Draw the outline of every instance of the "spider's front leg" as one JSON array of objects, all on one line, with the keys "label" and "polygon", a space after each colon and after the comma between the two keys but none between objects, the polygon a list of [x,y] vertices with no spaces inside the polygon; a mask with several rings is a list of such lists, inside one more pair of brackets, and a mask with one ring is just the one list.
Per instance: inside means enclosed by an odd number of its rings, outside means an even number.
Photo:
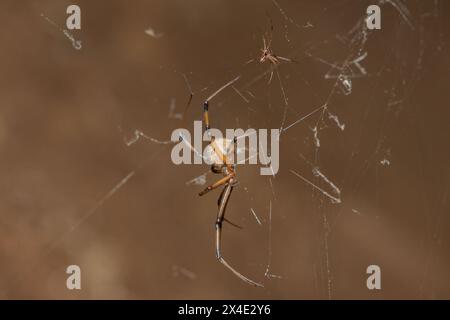
[{"label": "spider's front leg", "polygon": [[207,132],[210,128],[209,117],[209,102],[206,100],[203,105],[203,118],[205,126],[205,129]]}]

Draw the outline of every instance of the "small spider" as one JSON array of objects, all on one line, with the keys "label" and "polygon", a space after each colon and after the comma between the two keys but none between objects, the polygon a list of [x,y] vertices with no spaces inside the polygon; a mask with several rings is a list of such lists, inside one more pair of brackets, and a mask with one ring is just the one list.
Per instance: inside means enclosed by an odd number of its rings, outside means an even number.
[{"label": "small spider", "polygon": [[[205,157],[208,161],[208,163],[212,163],[211,171],[216,174],[221,174],[224,176],[216,182],[210,185],[200,192],[198,196],[202,196],[219,187],[224,186],[218,200],[218,211],[215,224],[216,234],[216,256],[218,260],[238,277],[244,281],[254,286],[263,287],[263,285],[251,280],[240,273],[227,263],[222,256],[221,251],[221,245],[222,223],[225,221],[236,227],[240,228],[239,226],[231,222],[225,218],[225,212],[232,192],[237,183],[235,165],[230,163],[236,146],[237,138],[232,139],[234,140],[211,137],[211,143],[205,148]],[[209,133],[210,127],[208,110],[209,108],[209,101],[217,92],[204,102],[203,114],[203,118],[205,125],[205,131]],[[217,91],[219,91],[232,83],[231,82]]]},{"label": "small spider", "polygon": [[272,51],[271,46],[272,42],[273,26],[271,19],[269,17],[270,25],[270,32],[263,36],[263,47],[261,50],[262,53],[259,59],[259,63],[263,63],[267,61],[271,63],[273,68],[272,68],[269,80],[268,82],[270,83],[273,77],[273,71],[281,61],[288,62],[293,62],[293,60],[280,56],[275,55]]}]

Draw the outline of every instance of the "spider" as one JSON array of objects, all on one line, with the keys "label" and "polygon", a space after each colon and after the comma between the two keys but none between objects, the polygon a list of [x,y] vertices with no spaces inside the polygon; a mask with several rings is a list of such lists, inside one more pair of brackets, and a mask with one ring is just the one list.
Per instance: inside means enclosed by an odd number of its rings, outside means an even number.
[{"label": "spider", "polygon": [[291,59],[280,56],[275,55],[272,51],[271,47],[273,31],[273,26],[272,21],[269,17],[270,25],[270,32],[266,32],[266,35],[263,35],[262,40],[263,38],[263,47],[261,50],[262,53],[259,59],[259,63],[263,63],[267,61],[272,64],[273,68],[272,68],[268,83],[270,83],[273,77],[273,69],[276,68],[280,61],[289,62],[294,62]]},{"label": "spider", "polygon": [[[200,192],[198,196],[202,196],[219,187],[224,186],[218,200],[218,210],[215,225],[216,234],[215,238],[216,256],[219,261],[239,278],[249,284],[260,287],[264,286],[246,277],[232,267],[223,257],[221,253],[221,247],[222,225],[225,221],[236,227],[242,228],[231,222],[225,218],[225,212],[232,192],[237,183],[237,179],[235,166],[230,160],[236,148],[237,137],[232,140],[211,137],[211,143],[205,148],[205,154],[212,166],[211,171],[216,174],[222,174],[223,177]],[[220,89],[203,103],[203,119],[205,126],[205,132],[209,133],[210,128],[209,115],[209,100],[220,91],[238,79],[238,77]]]}]

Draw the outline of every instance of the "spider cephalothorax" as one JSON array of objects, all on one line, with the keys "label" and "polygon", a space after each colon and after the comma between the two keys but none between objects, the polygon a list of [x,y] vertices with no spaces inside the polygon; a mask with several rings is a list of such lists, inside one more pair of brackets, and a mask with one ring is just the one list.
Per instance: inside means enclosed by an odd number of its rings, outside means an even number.
[{"label": "spider cephalothorax", "polygon": [[[259,60],[261,64],[267,61],[268,61],[274,65],[279,63],[279,61],[276,55],[274,55],[270,49],[270,48],[263,47],[265,48],[261,49],[262,54]],[[264,42],[265,44],[265,41]]]}]

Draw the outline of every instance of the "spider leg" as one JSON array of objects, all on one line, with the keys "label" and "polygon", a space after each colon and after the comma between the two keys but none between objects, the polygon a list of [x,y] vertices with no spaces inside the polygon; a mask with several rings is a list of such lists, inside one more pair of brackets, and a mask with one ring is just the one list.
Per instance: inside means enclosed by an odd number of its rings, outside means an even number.
[{"label": "spider leg", "polygon": [[[218,199],[217,203],[220,208],[220,206],[222,201],[226,190],[227,190],[227,188],[223,188],[221,193]],[[243,229],[243,227],[235,223],[224,217],[224,218],[222,219],[231,225],[239,229]],[[233,185],[234,187],[234,184]]]},{"label": "spider leg", "polygon": [[290,62],[288,63],[295,62],[291,59],[280,56],[276,56],[277,59],[285,62]]},{"label": "spider leg", "polygon": [[224,217],[224,221],[225,221],[231,225],[239,229],[243,229],[243,227],[235,223],[234,223],[231,221],[225,218]]},{"label": "spider leg", "polygon": [[245,62],[245,66],[246,65],[253,62],[254,61],[255,61],[254,57],[253,59],[251,59]]},{"label": "spider leg", "polygon": [[270,84],[272,80],[274,72],[272,68],[268,82],[268,84]]},{"label": "spider leg", "polygon": [[236,173],[232,172],[231,173],[222,178],[221,179],[205,188],[204,190],[199,193],[199,196],[202,196],[207,193],[225,184],[235,176],[235,174]]},{"label": "spider leg", "polygon": [[207,132],[210,128],[209,117],[208,110],[209,112],[209,101],[222,91],[229,86],[230,86],[238,80],[240,79],[240,76],[237,76],[237,77],[233,79],[227,83],[217,90],[204,101],[203,108],[203,114],[205,125],[205,129]]},{"label": "spider leg", "polygon": [[208,112],[209,110],[209,102],[207,101],[205,101],[203,107],[203,114],[205,126],[205,130],[208,131],[210,129],[209,116]]},{"label": "spider leg", "polygon": [[221,251],[221,241],[222,227],[222,223],[225,219],[224,217],[226,208],[233,188],[233,183],[232,179],[225,187],[222,194],[222,200],[219,204],[219,208],[215,225],[216,231],[216,256],[219,261],[226,267],[230,270],[239,278],[245,282],[254,286],[263,287],[263,285],[252,280],[246,277],[233,268],[222,256]]}]

